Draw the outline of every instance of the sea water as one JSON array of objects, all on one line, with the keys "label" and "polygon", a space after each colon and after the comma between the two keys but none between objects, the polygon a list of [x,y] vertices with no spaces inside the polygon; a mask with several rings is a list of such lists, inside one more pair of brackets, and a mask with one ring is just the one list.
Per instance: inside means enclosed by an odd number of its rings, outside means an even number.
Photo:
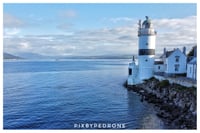
[{"label": "sea water", "polygon": [[[3,66],[3,128],[6,129],[104,129],[102,128],[111,129],[158,129],[163,128],[163,123],[155,114],[154,108],[146,102],[141,102],[141,98],[136,93],[129,91],[123,87],[123,83],[126,81],[128,73],[128,64],[131,60],[119,59],[90,59],[86,60],[82,59],[73,59],[69,60],[65,60],[29,61],[25,60],[17,61],[4,61]],[[91,124],[91,126],[87,126],[87,124]],[[100,125],[100,127],[94,125]],[[112,124],[112,127],[108,126]]]}]

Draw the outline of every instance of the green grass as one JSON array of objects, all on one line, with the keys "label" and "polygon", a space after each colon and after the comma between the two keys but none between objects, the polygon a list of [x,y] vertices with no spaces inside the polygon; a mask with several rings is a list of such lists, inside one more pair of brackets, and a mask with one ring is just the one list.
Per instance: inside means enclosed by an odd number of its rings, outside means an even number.
[{"label": "green grass", "polygon": [[180,91],[185,92],[189,92],[193,94],[195,97],[197,93],[196,88],[197,87],[186,87],[178,84],[174,84],[174,87],[172,89],[176,90],[178,92],[182,92]]}]

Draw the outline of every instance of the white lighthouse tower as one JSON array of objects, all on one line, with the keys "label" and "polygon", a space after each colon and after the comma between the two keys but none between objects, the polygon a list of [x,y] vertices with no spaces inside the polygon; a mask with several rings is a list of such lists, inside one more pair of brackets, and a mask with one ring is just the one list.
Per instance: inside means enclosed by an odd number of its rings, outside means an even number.
[{"label": "white lighthouse tower", "polygon": [[156,31],[154,29],[150,19],[146,15],[146,19],[141,25],[141,21],[139,21],[139,27],[138,31],[139,43],[138,60],[139,70],[139,78],[140,80],[147,79],[151,78],[153,76],[154,64],[155,49]]},{"label": "white lighthouse tower", "polygon": [[138,63],[133,59],[132,63],[129,64],[129,70],[128,85],[133,85],[141,82],[145,79],[148,79],[152,77],[153,76],[154,64],[155,48],[156,32],[154,29],[150,19],[146,15],[146,19],[142,24],[140,19],[139,21],[139,25],[138,34],[139,39],[138,44],[139,44],[138,55]]}]

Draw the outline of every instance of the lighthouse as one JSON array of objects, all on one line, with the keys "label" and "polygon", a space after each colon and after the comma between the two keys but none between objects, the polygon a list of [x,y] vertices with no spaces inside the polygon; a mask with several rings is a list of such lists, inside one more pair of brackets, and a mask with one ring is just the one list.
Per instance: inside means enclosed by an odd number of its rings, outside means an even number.
[{"label": "lighthouse", "polygon": [[142,24],[140,20],[139,22],[139,26],[138,33],[139,40],[138,45],[139,43],[138,56],[138,62],[139,70],[138,75],[139,73],[139,79],[142,80],[151,78],[153,76],[154,64],[155,48],[156,32],[153,27],[152,23],[148,16],[146,16],[146,19]]},{"label": "lighthouse", "polygon": [[139,83],[141,83],[144,79],[148,79],[152,77],[153,77],[154,65],[155,50],[156,32],[153,27],[152,23],[148,16],[146,16],[146,21],[145,19],[142,23],[140,19],[138,25],[139,25],[138,30],[138,43],[139,47],[138,52],[138,63],[133,56],[133,61],[130,63],[129,64],[128,72],[129,72],[128,80],[128,85],[133,85]]}]

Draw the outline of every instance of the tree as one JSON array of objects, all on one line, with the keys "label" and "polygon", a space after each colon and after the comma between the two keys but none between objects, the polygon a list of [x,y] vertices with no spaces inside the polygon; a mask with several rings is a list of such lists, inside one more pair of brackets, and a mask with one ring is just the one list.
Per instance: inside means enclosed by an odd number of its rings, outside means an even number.
[{"label": "tree", "polygon": [[187,55],[188,56],[194,56],[195,50],[197,50],[197,45],[193,46],[192,48]]}]

